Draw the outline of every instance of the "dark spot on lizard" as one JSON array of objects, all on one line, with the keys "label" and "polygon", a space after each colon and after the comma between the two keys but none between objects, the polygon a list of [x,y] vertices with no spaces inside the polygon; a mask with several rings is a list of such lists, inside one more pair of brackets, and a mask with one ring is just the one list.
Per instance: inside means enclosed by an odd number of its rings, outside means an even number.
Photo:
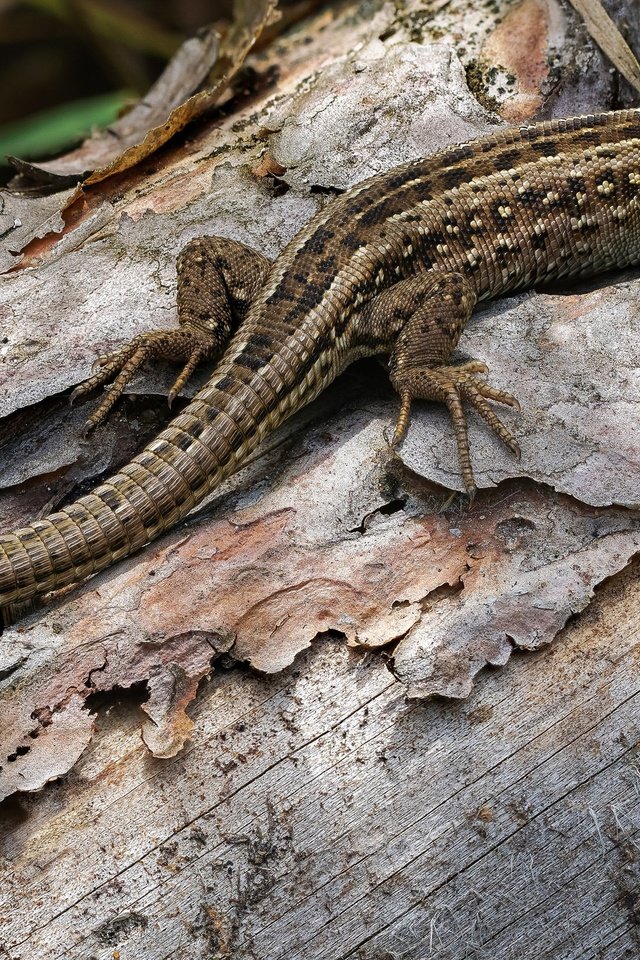
[{"label": "dark spot on lizard", "polygon": [[361,237],[354,233],[348,233],[342,240],[342,245],[347,248],[353,250],[357,250],[362,244]]},{"label": "dark spot on lizard", "polygon": [[247,345],[249,349],[267,349],[271,348],[274,342],[273,338],[263,333],[252,333],[247,340]]},{"label": "dark spot on lizard", "polygon": [[336,263],[336,259],[335,255],[331,255],[319,261],[317,266],[319,270],[324,271],[328,271],[332,269]]},{"label": "dark spot on lizard", "polygon": [[220,409],[207,403],[201,416],[210,424],[213,422],[220,413]]},{"label": "dark spot on lizard", "polygon": [[270,305],[276,304],[285,301],[296,300],[296,295],[288,290],[285,285],[285,281],[282,281],[271,295],[265,302]]},{"label": "dark spot on lizard", "polygon": [[442,186],[446,189],[454,189],[469,180],[470,175],[468,169],[464,167],[442,171],[440,179]]},{"label": "dark spot on lizard", "polygon": [[191,446],[192,438],[189,434],[183,433],[177,433],[172,439],[171,443],[183,451],[185,451]]},{"label": "dark spot on lizard", "polygon": [[379,204],[370,208],[360,216],[360,224],[364,226],[371,226],[377,223],[385,221],[389,216],[398,211],[398,199],[397,195],[388,196]]},{"label": "dark spot on lizard", "polygon": [[436,230],[424,237],[426,242],[435,246],[446,243],[446,239],[444,234],[441,230]]},{"label": "dark spot on lizard", "polygon": [[249,352],[243,351],[235,358],[234,362],[238,365],[249,369],[253,371],[256,371],[260,369],[264,366],[265,362],[263,358],[257,357]]},{"label": "dark spot on lizard", "polygon": [[548,156],[555,156],[560,152],[558,142],[553,139],[544,138],[542,139],[532,141],[530,145],[531,150],[543,157]]},{"label": "dark spot on lizard", "polygon": [[509,150],[506,150],[496,155],[494,159],[495,168],[509,169],[518,166],[522,159],[520,151],[516,149]]},{"label": "dark spot on lizard", "polygon": [[574,140],[579,143],[597,144],[599,140],[599,136],[597,132],[593,130],[583,130],[575,135]]},{"label": "dark spot on lizard", "polygon": [[528,187],[518,194],[518,201],[535,207],[542,206],[542,203],[546,196],[546,190],[533,187]]},{"label": "dark spot on lizard", "polygon": [[[608,169],[599,174],[595,177],[595,182],[596,186],[600,186],[607,182],[613,186],[615,181],[615,175],[611,169]],[[610,195],[615,192],[615,188],[610,191]]]},{"label": "dark spot on lizard", "polygon": [[450,155],[450,162],[458,162],[474,158],[474,146],[471,144],[463,144],[458,146],[451,148]]},{"label": "dark spot on lizard", "polygon": [[571,193],[575,196],[577,192],[585,194],[587,193],[587,186],[583,177],[577,174],[569,174],[568,183]]},{"label": "dark spot on lizard", "polygon": [[323,252],[327,244],[335,235],[332,230],[325,226],[320,226],[315,232],[307,241],[304,246],[303,250],[319,254]]},{"label": "dark spot on lizard", "polygon": [[502,200],[491,204],[490,211],[497,226],[501,228],[507,226],[512,216],[506,212],[507,202]]},{"label": "dark spot on lizard", "polygon": [[390,176],[387,182],[387,187],[388,191],[393,191],[398,189],[417,177],[419,173],[416,166],[412,165],[405,170],[397,172]]},{"label": "dark spot on lizard", "polygon": [[545,248],[548,236],[548,232],[546,226],[542,226],[540,231],[531,233],[531,243],[533,248],[537,250],[541,250]]}]

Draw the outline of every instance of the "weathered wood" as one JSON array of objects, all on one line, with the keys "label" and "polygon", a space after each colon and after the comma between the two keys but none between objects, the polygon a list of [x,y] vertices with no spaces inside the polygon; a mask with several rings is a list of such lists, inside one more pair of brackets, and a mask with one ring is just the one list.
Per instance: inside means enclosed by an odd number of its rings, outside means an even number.
[{"label": "weathered wood", "polygon": [[159,960],[170,957],[343,958],[416,957],[461,958],[632,958],[640,951],[637,892],[640,879],[640,701],[637,665],[640,654],[640,562],[601,589],[591,607],[542,655],[519,655],[504,670],[484,673],[467,702],[406,703],[379,655],[353,653],[328,637],[285,672],[265,679],[234,669],[207,682],[195,706],[194,743],[173,761],[151,760],[139,740],[137,708],[128,701],[112,707],[100,722],[100,732],[65,782],[39,795],[8,801],[3,805],[1,935],[10,958],[109,958],[117,947],[122,956]]}]

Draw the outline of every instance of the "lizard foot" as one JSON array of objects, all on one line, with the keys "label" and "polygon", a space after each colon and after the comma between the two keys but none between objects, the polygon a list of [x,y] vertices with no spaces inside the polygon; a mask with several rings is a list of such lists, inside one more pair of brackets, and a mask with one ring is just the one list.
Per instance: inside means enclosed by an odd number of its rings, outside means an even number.
[{"label": "lizard foot", "polygon": [[475,375],[489,373],[486,365],[478,361],[472,361],[456,366],[442,366],[437,368],[407,371],[394,379],[394,385],[401,398],[401,408],[391,445],[394,449],[403,439],[408,428],[412,400],[417,398],[437,401],[445,404],[449,410],[454,430],[463,480],[470,500],[474,498],[477,490],[474,479],[470,456],[467,419],[461,401],[466,399],[519,460],[520,448],[514,436],[489,405],[488,400],[510,406],[519,412],[520,404],[510,393],[493,388]]},{"label": "lizard foot", "polygon": [[174,361],[183,361],[184,365],[168,395],[169,407],[184,386],[200,362],[218,351],[217,344],[195,330],[184,327],[173,331],[156,331],[139,335],[118,351],[98,358],[93,365],[94,374],[75,389],[70,396],[70,404],[83,399],[94,390],[112,381],[111,385],[97,409],[87,420],[85,430],[87,434],[104,421],[130,381],[142,365],[149,359],[162,358]]}]

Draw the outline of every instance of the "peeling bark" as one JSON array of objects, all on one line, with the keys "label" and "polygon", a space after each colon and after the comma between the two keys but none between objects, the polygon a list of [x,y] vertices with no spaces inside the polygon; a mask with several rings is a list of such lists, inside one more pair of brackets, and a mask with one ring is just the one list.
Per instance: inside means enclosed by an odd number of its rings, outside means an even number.
[{"label": "peeling bark", "polygon": [[[135,723],[153,756],[171,758],[197,733],[195,694],[215,668],[241,662],[270,675],[288,669],[319,636],[339,634],[357,652],[385,650],[388,682],[413,696],[467,697],[481,668],[505,663],[514,648],[533,650],[548,644],[591,600],[598,585],[621,570],[640,549],[638,389],[638,281],[627,277],[570,292],[532,293],[491,304],[470,327],[462,347],[490,364],[496,385],[515,389],[526,411],[515,424],[525,453],[516,465],[483,428],[471,431],[476,474],[483,491],[471,510],[437,485],[460,488],[455,453],[444,413],[419,406],[399,459],[389,452],[383,435],[396,414],[396,401],[375,363],[362,364],[272,438],[258,457],[189,522],[142,553],[7,629],[0,639],[0,783],[3,796],[38,789],[77,765],[95,732],[93,695],[141,688],[147,698]],[[215,232],[251,243],[273,256],[329,195],[378,170],[484,132],[503,120],[612,107],[615,81],[573,14],[553,0],[515,4],[434,4],[431,17],[416,3],[321,11],[312,21],[251,58],[255,81],[224,110],[192,131],[186,144],[169,144],[154,165],[141,166],[57,200],[3,198],[4,251],[0,311],[7,340],[0,345],[2,528],[56,506],[126,460],[160,422],[159,402],[169,371],[149,372],[128,391],[128,400],[98,442],[78,439],[83,411],[66,411],[63,401],[96,357],[141,331],[175,323],[173,263],[178,249],[194,236]],[[235,930],[207,912],[201,922],[232,942]],[[527,47],[532,23],[537,24],[536,45]],[[490,64],[508,51],[500,71]]]},{"label": "peeling bark", "polygon": [[[457,470],[448,424],[439,410],[419,405],[400,459],[384,442],[398,405],[377,363],[361,363],[269,440],[256,458],[183,525],[141,553],[21,620],[0,637],[0,864],[0,956],[5,960],[246,957],[258,960],[381,958],[617,960],[638,956],[638,639],[640,631],[637,392],[637,280],[624,276],[579,290],[527,294],[491,305],[472,324],[462,348],[488,361],[496,383],[518,393],[526,412],[513,424],[524,445],[523,462],[515,465],[474,422],[471,439],[481,491],[472,508],[438,484],[456,488]],[[273,256],[327,197],[368,174],[483,131],[508,118],[577,113],[616,105],[617,81],[571,8],[554,0],[402,2],[325,9],[251,58],[253,82],[228,105],[149,162],[77,193],[28,200],[5,194],[0,211],[0,303],[0,522],[3,530],[60,504],[127,460],[161,423],[169,370],[145,372],[100,438],[80,440],[82,412],[66,408],[66,393],[87,374],[93,358],[142,330],[175,323],[173,262],[180,246],[198,234],[219,233],[251,243]],[[631,45],[638,48],[640,22],[624,4]]]}]

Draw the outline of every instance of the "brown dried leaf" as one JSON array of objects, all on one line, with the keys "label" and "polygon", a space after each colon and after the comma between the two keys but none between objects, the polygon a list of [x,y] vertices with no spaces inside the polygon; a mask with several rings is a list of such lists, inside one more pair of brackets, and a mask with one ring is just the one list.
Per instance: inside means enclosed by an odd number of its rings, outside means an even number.
[{"label": "brown dried leaf", "polygon": [[257,177],[262,178],[268,176],[280,177],[286,172],[286,168],[275,160],[270,151],[266,151],[257,165],[252,168],[252,173]]},{"label": "brown dried leaf", "polygon": [[68,185],[70,178],[77,180],[90,172],[84,183],[92,184],[130,168],[154,152],[187,124],[201,115],[215,104],[241,66],[263,28],[273,21],[277,0],[236,0],[234,7],[234,21],[223,41],[213,27],[208,27],[182,45],[145,97],[107,130],[87,139],[79,148],[58,159],[40,164],[16,163],[20,172],[42,181],[43,177],[62,186]]},{"label": "brown dried leaf", "polygon": [[[185,100],[204,82],[218,59],[220,40],[218,32],[211,26],[184,42],[146,95],[126,113],[107,128],[89,137],[81,146],[58,158],[42,163],[29,163],[12,157],[13,165],[22,173],[37,181],[66,183],[77,180],[89,172],[103,170],[123,160],[123,153],[130,149],[139,150],[139,159],[151,152],[180,127],[167,131],[165,125],[171,122],[172,113],[185,104]],[[146,149],[155,141],[157,146],[151,149]]]}]

